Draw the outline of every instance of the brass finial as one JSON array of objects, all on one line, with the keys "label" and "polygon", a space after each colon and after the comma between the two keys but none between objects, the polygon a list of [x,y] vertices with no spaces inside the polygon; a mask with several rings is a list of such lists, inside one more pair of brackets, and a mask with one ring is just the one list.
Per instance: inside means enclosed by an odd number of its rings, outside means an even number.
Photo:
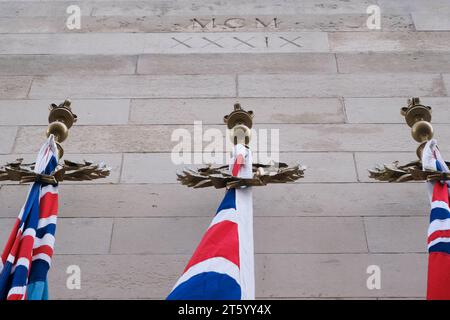
[{"label": "brass finial", "polygon": [[401,113],[405,118],[406,122],[411,129],[411,133],[414,140],[420,143],[416,151],[417,156],[421,159],[423,149],[425,145],[428,140],[432,139],[434,133],[433,128],[431,124],[431,107],[429,106],[421,105],[419,97],[414,97],[408,100],[408,106],[401,108]]},{"label": "brass finial", "polygon": [[49,122],[47,133],[47,137],[53,134],[55,138],[58,148],[59,154],[59,158],[63,157],[64,151],[60,143],[61,143],[67,139],[69,130],[72,126],[77,120],[77,116],[72,112],[71,107],[71,101],[67,99],[59,105],[54,104],[54,103],[50,105]]},{"label": "brass finial", "polygon": [[426,144],[433,136],[433,128],[431,124],[431,106],[421,105],[419,97],[414,97],[408,100],[408,107],[401,107],[401,113],[405,118],[406,122],[411,129],[412,138],[420,143],[416,151],[419,160],[412,161],[403,165],[396,161],[389,165],[378,166],[369,171],[370,177],[379,181],[399,182],[416,181],[450,180],[450,176],[446,173],[430,170],[423,170],[422,165],[422,153]]},{"label": "brass finial", "polygon": [[238,102],[234,104],[234,111],[233,111],[229,114],[224,116],[224,121],[227,125],[228,129],[232,129],[234,127],[239,124],[243,124],[244,125],[250,129],[252,128],[253,111],[246,111],[242,109],[241,105]]},{"label": "brass finial", "polygon": [[238,102],[234,104],[234,110],[229,114],[224,116],[224,122],[230,130],[230,138],[233,144],[244,143],[242,144],[248,145],[250,141],[251,137],[251,130],[253,123],[253,111],[245,111]]},{"label": "brass finial", "polygon": [[[177,173],[178,179],[183,185],[195,188],[213,187],[218,188],[235,188],[255,186],[264,186],[273,183],[283,183],[292,182],[304,177],[305,167],[298,165],[290,167],[286,164],[271,161],[269,164],[252,163],[252,172],[253,176],[250,178],[244,178],[230,175],[229,166],[214,166],[210,163],[207,167],[196,169],[184,169],[182,173]],[[224,116],[224,120],[230,135],[230,139],[235,145],[239,143],[248,147],[251,136],[251,130],[253,123],[253,111],[245,111],[238,102],[234,104],[234,110],[229,114]]]}]

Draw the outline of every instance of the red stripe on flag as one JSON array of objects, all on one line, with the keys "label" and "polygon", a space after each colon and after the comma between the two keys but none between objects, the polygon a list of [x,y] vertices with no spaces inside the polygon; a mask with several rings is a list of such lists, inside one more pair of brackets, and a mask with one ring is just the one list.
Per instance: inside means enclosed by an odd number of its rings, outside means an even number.
[{"label": "red stripe on flag", "polygon": [[[3,262],[4,263],[5,263],[8,256],[11,252],[14,245],[15,241],[17,237],[17,233],[19,228],[20,220],[18,219],[16,219],[14,226],[10,234],[7,242],[4,248],[1,258]],[[15,254],[14,252],[13,256]]]},{"label": "red stripe on flag", "polygon": [[12,294],[7,296],[7,300],[22,300],[23,298],[23,294]]},{"label": "red stripe on flag", "polygon": [[47,245],[41,245],[43,246],[38,247],[33,250],[33,256],[43,253],[48,255],[48,256],[52,257],[53,253],[53,248]]},{"label": "red stripe on flag", "polygon": [[13,245],[9,253],[9,255],[13,256],[14,258],[13,264],[17,260],[17,256],[19,248],[20,248],[22,236],[22,231],[18,230],[18,232],[15,240],[14,241]]},{"label": "red stripe on flag", "polygon": [[429,243],[434,240],[438,238],[450,238],[450,230],[438,230],[434,232],[428,237],[428,243]]},{"label": "red stripe on flag", "polygon": [[437,252],[433,252],[429,254],[428,265],[428,274],[427,297],[428,300],[450,300],[450,255],[445,253]]},{"label": "red stripe on flag", "polygon": [[31,255],[34,243],[34,238],[30,235],[25,235],[20,242],[20,246],[18,254],[16,257],[16,260],[20,258],[26,258],[31,261],[32,255]]},{"label": "red stripe on flag", "polygon": [[435,201],[441,201],[446,203],[449,204],[449,198],[447,184],[445,183],[436,182],[434,185],[434,187],[432,199],[433,203]]},{"label": "red stripe on flag", "polygon": [[238,154],[236,158],[235,162],[232,169],[232,174],[233,176],[237,176],[241,167],[245,162],[243,155],[239,154]]},{"label": "red stripe on flag", "polygon": [[39,218],[47,218],[52,215],[56,215],[58,211],[58,194],[47,192],[40,200],[40,213]]},{"label": "red stripe on flag", "polygon": [[222,257],[230,261],[239,267],[239,250],[238,227],[237,223],[225,220],[210,227],[206,232],[184,271],[185,272],[192,266],[205,260],[216,257]]}]

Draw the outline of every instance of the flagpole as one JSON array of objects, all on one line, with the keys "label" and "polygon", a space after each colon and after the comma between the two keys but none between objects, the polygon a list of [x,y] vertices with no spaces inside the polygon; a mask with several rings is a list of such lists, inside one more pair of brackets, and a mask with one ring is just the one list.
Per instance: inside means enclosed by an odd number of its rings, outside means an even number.
[{"label": "flagpole", "polygon": [[[240,272],[241,300],[255,300],[255,281],[254,258],[253,216],[253,199],[252,186],[236,187],[235,193],[236,201],[236,208],[239,208],[239,219],[238,228],[239,244]],[[251,179],[253,176],[253,165],[252,152],[250,146],[251,136],[251,131],[253,123],[253,111],[244,111],[239,103],[234,104],[234,111],[224,117],[224,121],[230,131],[230,139],[233,145],[232,159],[229,165],[229,170],[232,176],[244,179]]]},{"label": "flagpole", "polygon": [[282,183],[296,181],[304,176],[305,167],[297,165],[291,167],[284,163],[276,163],[262,164],[253,162],[250,144],[252,134],[253,118],[253,112],[244,110],[239,103],[236,103],[232,112],[223,118],[228,130],[227,134],[232,143],[232,156],[229,165],[216,167],[212,165],[195,170],[191,169],[184,169],[182,173],[177,173],[179,181],[184,185],[195,188],[213,187],[218,189],[225,188],[226,192],[211,223],[197,247],[179,279],[168,296],[167,300],[250,300],[255,299],[255,283],[252,188],[256,186],[265,186],[271,183]]}]

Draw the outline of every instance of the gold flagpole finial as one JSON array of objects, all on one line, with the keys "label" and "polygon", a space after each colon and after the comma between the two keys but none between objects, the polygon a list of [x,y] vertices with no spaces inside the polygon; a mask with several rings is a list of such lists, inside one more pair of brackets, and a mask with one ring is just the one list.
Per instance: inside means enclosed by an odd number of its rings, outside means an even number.
[{"label": "gold flagpole finial", "polygon": [[230,138],[233,144],[237,144],[240,143],[246,145],[250,144],[251,134],[251,129],[253,125],[253,111],[245,111],[241,106],[239,102],[234,104],[234,110],[229,114],[224,116],[224,122],[227,126],[230,131]]},{"label": "gold flagpole finial", "polygon": [[405,118],[406,122],[411,129],[411,134],[415,141],[419,142],[420,144],[417,149],[416,153],[420,160],[421,158],[423,149],[427,141],[433,138],[434,133],[433,128],[431,124],[431,107],[429,106],[421,105],[419,97],[414,97],[408,100],[408,106],[401,108],[401,113]]},{"label": "gold flagpole finial", "polygon": [[71,101],[67,99],[58,105],[54,104],[54,103],[50,105],[50,111],[48,120],[49,124],[47,130],[47,137],[53,134],[55,138],[58,148],[59,158],[63,157],[64,151],[60,143],[66,140],[68,136],[69,130],[72,126],[77,120],[77,115],[74,114],[71,109]]},{"label": "gold flagpole finial", "polygon": [[399,182],[428,180],[429,181],[438,179],[447,180],[447,178],[442,176],[442,173],[422,169],[422,152],[427,142],[433,138],[434,132],[431,123],[431,107],[423,105],[418,97],[414,97],[407,100],[408,105],[401,108],[401,115],[404,116],[406,123],[411,129],[411,134],[415,141],[420,143],[416,150],[418,160],[412,161],[403,165],[396,161],[389,165],[378,166],[369,171],[369,177],[380,181]]}]

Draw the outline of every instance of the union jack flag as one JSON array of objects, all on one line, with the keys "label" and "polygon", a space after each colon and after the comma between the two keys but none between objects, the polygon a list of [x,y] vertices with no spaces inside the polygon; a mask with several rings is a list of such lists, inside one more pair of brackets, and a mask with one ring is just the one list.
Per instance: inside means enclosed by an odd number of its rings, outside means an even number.
[{"label": "union jack flag", "polygon": [[[167,298],[169,300],[229,300],[254,299],[255,295],[254,282],[253,215],[252,196],[251,187],[234,189],[227,190],[224,198],[217,210],[216,214],[181,276]],[[234,147],[230,171],[233,175],[248,178],[252,177],[252,158],[251,151],[245,146],[239,144]]]},{"label": "union jack flag", "polygon": [[[428,250],[429,254],[428,261],[428,270],[427,299],[432,300],[446,300],[450,299],[450,220],[449,197],[449,184],[445,181],[427,182],[431,206],[430,222],[428,230]],[[422,157],[423,170],[435,170],[448,173],[449,169],[442,157],[440,153],[435,140],[429,140],[425,146]]]},{"label": "union jack flag", "polygon": [[[30,187],[26,202],[21,210],[2,254],[0,264],[0,299],[17,300],[40,300],[48,298],[47,275],[51,262],[55,238],[58,206],[58,185],[50,185],[35,181]],[[34,171],[39,174],[51,174],[58,164],[57,147],[52,134],[41,148],[37,157]]]}]

